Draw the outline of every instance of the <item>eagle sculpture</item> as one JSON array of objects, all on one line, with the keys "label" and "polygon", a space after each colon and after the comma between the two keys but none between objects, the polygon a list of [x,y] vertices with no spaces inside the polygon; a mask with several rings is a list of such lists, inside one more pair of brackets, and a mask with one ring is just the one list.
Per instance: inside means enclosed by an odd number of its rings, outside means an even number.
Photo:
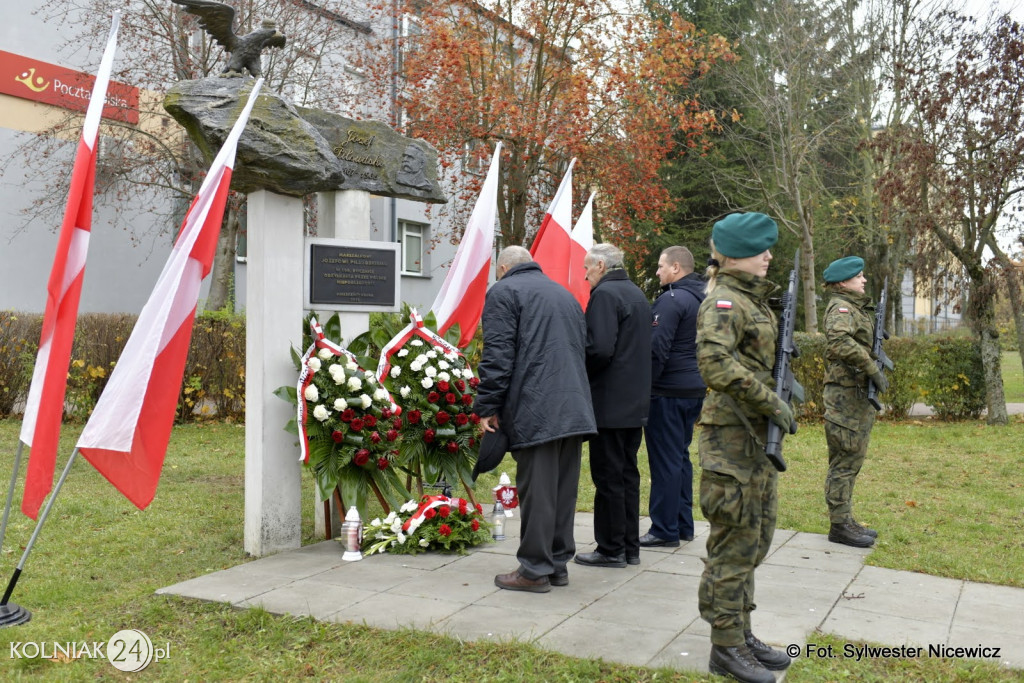
[{"label": "eagle sculpture", "polygon": [[233,29],[235,9],[228,5],[210,0],[171,0],[175,3],[183,6],[187,12],[199,17],[199,24],[229,55],[228,61],[221,75],[236,76],[243,75],[243,69],[256,79],[262,75],[261,62],[261,53],[265,47],[274,47],[283,48],[286,43],[286,36],[278,31],[274,20],[263,20],[261,28],[242,36],[236,35]]}]

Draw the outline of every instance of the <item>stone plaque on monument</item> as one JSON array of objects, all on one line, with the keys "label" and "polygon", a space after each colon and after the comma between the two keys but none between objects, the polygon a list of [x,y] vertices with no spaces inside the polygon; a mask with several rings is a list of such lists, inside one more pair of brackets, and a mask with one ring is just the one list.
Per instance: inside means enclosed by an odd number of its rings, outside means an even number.
[{"label": "stone plaque on monument", "polygon": [[398,312],[400,308],[399,243],[316,238],[307,238],[305,258],[305,308],[315,310]]}]

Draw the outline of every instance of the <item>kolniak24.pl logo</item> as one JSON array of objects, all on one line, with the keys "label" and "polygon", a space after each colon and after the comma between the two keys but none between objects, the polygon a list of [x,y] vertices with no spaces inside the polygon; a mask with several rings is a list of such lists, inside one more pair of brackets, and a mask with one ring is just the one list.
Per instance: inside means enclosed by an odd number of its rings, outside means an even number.
[{"label": "kolniak24.pl logo", "polygon": [[69,660],[83,658],[107,658],[116,669],[127,672],[135,672],[143,670],[152,662],[170,658],[170,644],[166,643],[164,647],[154,647],[152,642],[146,634],[136,629],[127,629],[116,632],[107,642],[66,642],[46,641],[10,642],[9,658]]}]

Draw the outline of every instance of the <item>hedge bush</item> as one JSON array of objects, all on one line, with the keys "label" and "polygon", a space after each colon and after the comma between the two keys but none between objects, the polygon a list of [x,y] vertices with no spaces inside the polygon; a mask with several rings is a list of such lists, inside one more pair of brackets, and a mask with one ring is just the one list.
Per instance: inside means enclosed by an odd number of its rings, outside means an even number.
[{"label": "hedge bush", "polygon": [[[176,417],[179,423],[211,418],[243,421],[245,408],[245,317],[221,312],[199,314],[195,321]],[[82,314],[78,320],[69,371],[65,407],[65,420],[84,421],[92,411],[124,347],[137,318],[134,314]],[[42,315],[0,311],[0,417],[23,412],[38,347]]]}]

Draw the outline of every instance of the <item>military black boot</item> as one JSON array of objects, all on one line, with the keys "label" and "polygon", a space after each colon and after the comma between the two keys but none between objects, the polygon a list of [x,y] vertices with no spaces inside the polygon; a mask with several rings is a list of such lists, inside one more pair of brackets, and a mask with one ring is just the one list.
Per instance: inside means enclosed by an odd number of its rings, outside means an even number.
[{"label": "military black boot", "polygon": [[781,671],[786,669],[791,663],[790,657],[778,650],[772,648],[758,639],[751,631],[745,631],[744,634],[746,644],[751,653],[760,664],[770,671]]},{"label": "military black boot", "polygon": [[855,520],[851,521],[862,533],[867,535],[873,538],[877,538],[878,534],[876,530],[870,528],[860,523]]},{"label": "military black boot", "polygon": [[875,539],[867,534],[861,532],[860,528],[849,522],[843,523],[835,523],[831,524],[828,536],[829,541],[846,545],[853,547],[864,548],[871,547],[874,543]]},{"label": "military black boot", "polygon": [[737,646],[721,646],[712,644],[709,662],[709,671],[715,675],[729,676],[743,683],[775,683],[775,676],[757,660],[745,644]]}]

